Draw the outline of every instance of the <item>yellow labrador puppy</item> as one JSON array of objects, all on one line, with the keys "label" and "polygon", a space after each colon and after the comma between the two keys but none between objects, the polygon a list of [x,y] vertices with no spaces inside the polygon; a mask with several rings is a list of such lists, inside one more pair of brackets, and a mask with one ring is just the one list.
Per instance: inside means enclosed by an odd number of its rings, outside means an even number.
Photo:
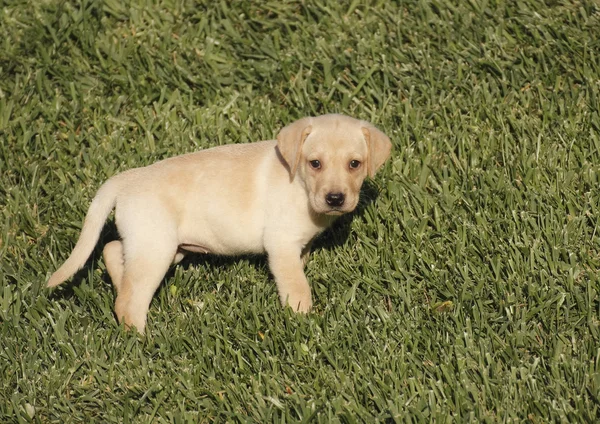
[{"label": "yellow labrador puppy", "polygon": [[372,177],[390,155],[392,145],[389,138],[371,124],[341,115],[332,114],[301,119],[281,129],[276,140],[239,145],[226,145],[167,159],[146,167],[126,171],[111,178],[101,186],[91,204],[83,225],[80,237],[68,259],[49,279],[47,285],[51,287],[61,284],[83,266],[96,244],[105,221],[115,206],[115,220],[121,239],[107,244],[104,249],[104,258],[107,270],[117,293],[115,308],[117,318],[127,326],[143,332],[151,299],[171,264],[179,262],[187,251],[227,255],[267,253],[269,265],[276,282],[281,302],[298,312],[307,312],[312,304],[310,287],[303,271],[312,239],[326,228],[340,215],[352,211],[358,203],[360,188],[366,176]]}]

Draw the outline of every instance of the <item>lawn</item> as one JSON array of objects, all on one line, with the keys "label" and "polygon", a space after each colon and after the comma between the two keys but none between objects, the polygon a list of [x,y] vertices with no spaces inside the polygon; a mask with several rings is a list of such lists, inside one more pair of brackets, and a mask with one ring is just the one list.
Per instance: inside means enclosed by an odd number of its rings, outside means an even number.
[{"label": "lawn", "polygon": [[[478,422],[593,422],[600,418],[600,6],[592,1],[476,0],[341,1],[43,0],[3,0],[0,15],[0,422]],[[114,293],[101,258],[102,245],[118,236],[111,217],[88,264],[68,283],[53,291],[44,288],[46,279],[67,257],[76,242],[87,207],[101,183],[118,172],[207,147],[274,138],[280,128],[302,116],[338,112],[370,121],[391,137],[395,150],[384,168],[363,189],[360,208],[319,238],[306,270],[313,289],[314,311],[301,317],[281,307],[264,257],[220,258],[197,255],[172,268],[152,302],[146,337],[122,330],[113,316]]]}]

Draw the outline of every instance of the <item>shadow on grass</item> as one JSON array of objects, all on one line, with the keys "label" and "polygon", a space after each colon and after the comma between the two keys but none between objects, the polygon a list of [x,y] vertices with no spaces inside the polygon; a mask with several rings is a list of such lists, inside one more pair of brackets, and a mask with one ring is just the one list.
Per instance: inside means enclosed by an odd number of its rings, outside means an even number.
[{"label": "shadow on grass", "polygon": [[[329,228],[315,239],[312,245],[312,253],[321,249],[331,250],[343,245],[350,235],[352,221],[357,216],[361,216],[367,207],[377,199],[379,191],[376,185],[370,181],[365,181],[362,187],[359,203],[354,211],[341,217]],[[99,238],[99,242],[85,265],[68,281],[61,285],[62,290],[54,290],[49,294],[49,299],[64,298],[69,299],[75,295],[75,288],[79,287],[90,275],[90,271],[98,267],[104,246],[112,240],[118,239],[118,232],[115,224],[112,219],[106,223]],[[169,280],[174,276],[176,267],[182,267],[185,271],[191,267],[205,266],[212,268],[229,267],[241,260],[246,260],[252,266],[256,268],[267,268],[266,255],[248,255],[228,256],[188,253],[182,261],[175,266],[170,267],[163,280]],[[113,286],[106,270],[103,274],[102,279],[107,285]],[[161,284],[157,292],[164,289],[166,285]]]},{"label": "shadow on grass", "polygon": [[[79,287],[86,280],[91,276],[90,272],[98,268],[104,247],[109,242],[118,238],[118,232],[115,224],[112,220],[106,222],[99,237],[99,241],[88,259],[82,268],[74,274],[74,276],[64,282],[60,285],[60,289],[53,288],[48,296],[50,300],[57,299],[69,299],[75,296],[75,289]],[[102,276],[102,280],[107,284],[112,286],[111,280],[105,271]],[[62,265],[61,262],[58,266]],[[44,286],[45,289],[45,281]]]}]

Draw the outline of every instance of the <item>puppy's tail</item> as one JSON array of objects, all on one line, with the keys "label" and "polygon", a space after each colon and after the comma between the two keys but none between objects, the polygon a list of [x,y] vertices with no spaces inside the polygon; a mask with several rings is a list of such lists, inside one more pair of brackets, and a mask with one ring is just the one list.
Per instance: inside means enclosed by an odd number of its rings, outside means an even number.
[{"label": "puppy's tail", "polygon": [[70,256],[65,262],[49,279],[47,283],[47,287],[54,287],[62,283],[69,278],[84,265],[94,248],[99,238],[101,231],[108,216],[115,206],[119,185],[117,179],[113,178],[108,180],[105,184],[101,186],[92,202],[85,218],[80,236]]}]

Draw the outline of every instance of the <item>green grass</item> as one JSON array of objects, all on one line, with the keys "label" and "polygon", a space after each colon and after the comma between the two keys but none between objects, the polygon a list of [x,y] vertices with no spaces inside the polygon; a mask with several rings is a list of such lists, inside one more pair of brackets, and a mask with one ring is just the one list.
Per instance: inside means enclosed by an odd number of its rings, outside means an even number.
[{"label": "green grass", "polygon": [[[353,422],[357,421],[474,422],[590,422],[600,419],[600,113],[600,6],[591,1],[434,1],[327,2],[142,0],[2,1],[0,10],[0,422],[239,422]],[[362,210],[322,236],[306,270],[314,292],[315,311],[299,317],[281,308],[264,258],[194,258],[173,269],[152,302],[147,336],[142,338],[118,328],[111,309],[115,298],[100,255],[102,244],[117,236],[110,221],[90,262],[72,283],[50,293],[43,283],[74,247],[89,202],[102,182],[119,171],[214,145],[271,139],[282,126],[300,117],[337,111],[375,123],[394,140],[393,157],[366,188]]]}]

